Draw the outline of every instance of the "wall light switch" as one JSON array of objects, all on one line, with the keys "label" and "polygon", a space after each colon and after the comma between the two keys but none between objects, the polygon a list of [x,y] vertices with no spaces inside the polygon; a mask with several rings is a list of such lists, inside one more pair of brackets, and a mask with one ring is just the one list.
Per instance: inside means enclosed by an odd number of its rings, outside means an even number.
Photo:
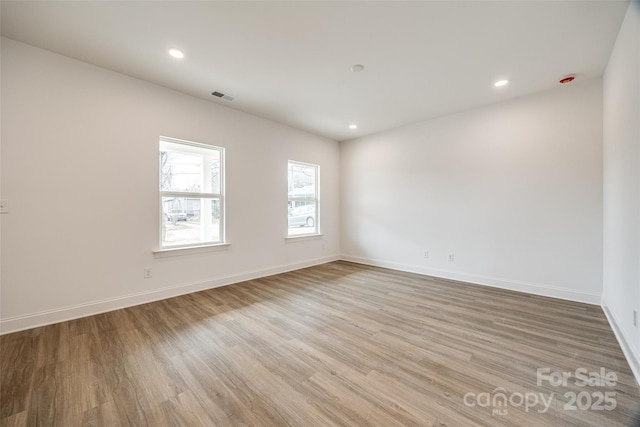
[{"label": "wall light switch", "polygon": [[2,200],[0,200],[0,214],[8,214],[9,212],[9,204],[8,200],[4,199]]}]

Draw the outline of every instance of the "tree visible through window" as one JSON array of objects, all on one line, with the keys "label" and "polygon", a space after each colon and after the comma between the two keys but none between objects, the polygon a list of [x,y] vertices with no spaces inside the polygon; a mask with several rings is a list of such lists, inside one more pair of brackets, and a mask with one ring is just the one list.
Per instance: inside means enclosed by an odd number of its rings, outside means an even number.
[{"label": "tree visible through window", "polygon": [[223,197],[224,159],[224,148],[168,138],[160,137],[160,210],[161,218],[160,247],[164,249],[197,246],[224,242],[224,201]]},{"label": "tree visible through window", "polygon": [[292,161],[288,161],[288,235],[293,236],[311,234],[318,234],[319,230],[319,166],[315,165]]}]

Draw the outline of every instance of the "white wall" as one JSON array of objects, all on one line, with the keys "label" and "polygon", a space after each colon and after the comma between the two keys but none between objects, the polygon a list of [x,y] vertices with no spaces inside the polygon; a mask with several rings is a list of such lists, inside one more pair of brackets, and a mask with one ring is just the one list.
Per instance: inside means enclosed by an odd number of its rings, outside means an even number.
[{"label": "white wall", "polygon": [[604,77],[604,282],[603,305],[636,377],[640,382],[640,329],[633,326],[633,310],[640,310],[640,2],[632,1],[620,31]]},{"label": "white wall", "polygon": [[[542,93],[400,128],[376,135],[341,143],[341,243],[343,259],[591,303],[600,303],[602,288],[602,80],[596,79],[564,86]],[[448,262],[448,253],[454,253],[454,262]],[[424,251],[429,251],[429,259],[424,259]]]},{"label": "white wall", "polygon": [[[339,255],[339,143],[313,135],[7,39],[2,39],[2,119],[1,195],[10,201],[10,213],[1,219],[1,330],[5,332],[57,321],[336,259]],[[162,135],[226,147],[227,223],[228,248],[183,256],[154,257],[152,251],[158,247],[158,138]],[[321,165],[322,219],[323,238],[285,242],[287,230],[287,162],[291,159]],[[153,267],[153,279],[143,279],[143,267]]]}]

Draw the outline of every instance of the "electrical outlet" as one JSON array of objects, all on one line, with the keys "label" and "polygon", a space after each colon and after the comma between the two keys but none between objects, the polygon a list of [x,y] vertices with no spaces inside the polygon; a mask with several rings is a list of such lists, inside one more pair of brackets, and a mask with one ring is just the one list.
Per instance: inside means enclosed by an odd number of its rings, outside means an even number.
[{"label": "electrical outlet", "polygon": [[455,256],[454,258],[454,253],[450,253],[448,256],[448,261],[450,262],[454,262]]},{"label": "electrical outlet", "polygon": [[431,256],[430,255],[429,251],[424,251],[424,258],[427,259]]},{"label": "electrical outlet", "polygon": [[145,268],[144,269],[144,277],[145,279],[152,278],[152,269],[149,267]]},{"label": "electrical outlet", "polygon": [[633,310],[633,324],[636,328],[638,325],[638,312],[637,310]]}]

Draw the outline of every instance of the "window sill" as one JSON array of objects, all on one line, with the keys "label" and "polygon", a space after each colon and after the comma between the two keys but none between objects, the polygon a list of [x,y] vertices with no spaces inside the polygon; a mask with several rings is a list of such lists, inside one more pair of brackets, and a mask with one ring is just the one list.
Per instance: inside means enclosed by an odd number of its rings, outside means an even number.
[{"label": "window sill", "polygon": [[188,255],[212,252],[223,250],[226,250],[230,245],[230,243],[218,243],[216,244],[207,245],[173,248],[161,249],[153,251],[154,257],[159,258]]},{"label": "window sill", "polygon": [[285,237],[285,242],[296,242],[310,240],[315,240],[322,239],[323,235],[319,233],[317,234],[310,234],[295,236],[289,236]]}]

